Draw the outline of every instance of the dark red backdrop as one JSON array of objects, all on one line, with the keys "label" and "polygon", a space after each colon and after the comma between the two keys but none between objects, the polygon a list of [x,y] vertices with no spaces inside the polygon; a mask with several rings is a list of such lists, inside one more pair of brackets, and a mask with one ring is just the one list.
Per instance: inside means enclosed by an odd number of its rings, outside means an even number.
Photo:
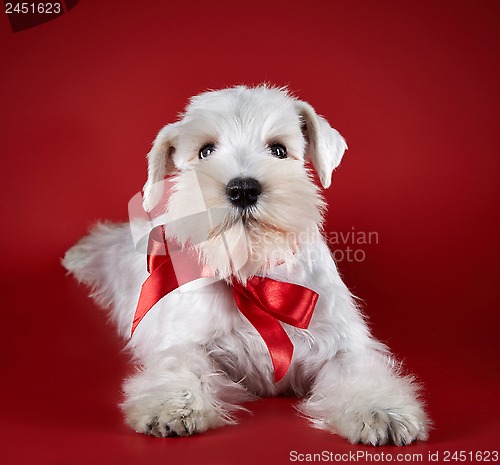
[{"label": "dark red backdrop", "polygon": [[115,404],[120,400],[120,382],[128,369],[118,341],[102,315],[85,296],[86,291],[65,277],[58,260],[96,219],[126,220],[127,201],[145,183],[145,155],[158,128],[175,119],[189,96],[209,88],[264,82],[288,86],[311,103],[347,138],[350,148],[326,195],[330,206],[326,231],[376,232],[378,241],[368,245],[340,244],[340,250],[361,248],[365,256],[362,262],[339,261],[340,269],[353,292],[362,298],[375,335],[388,343],[423,383],[435,428],[428,443],[408,446],[403,453],[424,453],[499,450],[498,288],[499,140],[499,2],[491,1],[272,2],[268,0],[242,4],[233,1],[195,2],[81,1],[71,12],[40,26],[12,34],[5,14],[0,17],[1,101],[2,225],[0,274],[3,324],[0,351],[2,401],[0,427],[3,454],[9,464],[168,463],[289,463],[289,452],[360,451],[399,453],[394,448],[372,449],[348,445],[343,439],[312,429],[294,413],[292,399],[263,400],[249,406],[255,415],[242,415],[241,424],[187,439],[159,440],[134,434],[124,426]]}]

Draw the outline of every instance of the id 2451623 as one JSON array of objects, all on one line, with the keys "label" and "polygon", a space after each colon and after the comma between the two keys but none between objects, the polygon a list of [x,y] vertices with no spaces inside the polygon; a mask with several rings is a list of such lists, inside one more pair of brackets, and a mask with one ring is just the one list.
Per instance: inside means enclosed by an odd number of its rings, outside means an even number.
[{"label": "id 2451623", "polygon": [[62,12],[61,2],[46,2],[48,3],[40,2],[18,2],[16,3],[5,3],[5,13],[8,14],[51,14],[58,14]]},{"label": "id 2451623", "polygon": [[499,454],[498,451],[444,451],[442,456],[443,462],[464,462],[468,461],[473,462],[498,462],[499,458]]}]

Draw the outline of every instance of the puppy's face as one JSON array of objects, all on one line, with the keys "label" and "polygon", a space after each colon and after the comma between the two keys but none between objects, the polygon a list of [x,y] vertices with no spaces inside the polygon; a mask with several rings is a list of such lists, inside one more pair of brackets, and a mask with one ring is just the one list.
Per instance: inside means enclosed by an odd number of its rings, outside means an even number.
[{"label": "puppy's face", "polygon": [[296,252],[301,243],[317,236],[322,217],[323,201],[305,165],[306,156],[310,157],[324,185],[329,185],[331,172],[338,163],[345,148],[345,142],[308,104],[293,99],[284,91],[264,87],[254,88],[239,87],[225,90],[206,93],[193,98],[182,119],[161,131],[149,155],[149,178],[145,188],[145,208],[149,210],[154,207],[160,193],[155,191],[155,184],[167,174],[173,175],[174,188],[167,205],[167,234],[182,243],[192,245],[198,250],[203,261],[222,278],[234,277],[243,280],[268,268],[283,263],[291,266]]}]

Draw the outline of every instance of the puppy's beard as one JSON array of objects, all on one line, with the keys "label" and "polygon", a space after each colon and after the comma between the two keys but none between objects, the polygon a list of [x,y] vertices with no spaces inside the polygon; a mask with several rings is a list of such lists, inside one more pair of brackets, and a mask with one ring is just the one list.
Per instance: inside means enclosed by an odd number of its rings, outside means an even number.
[{"label": "puppy's beard", "polygon": [[243,282],[248,278],[257,274],[264,274],[279,265],[285,265],[291,268],[299,245],[296,234],[291,231],[284,231],[271,224],[260,223],[249,215],[240,213],[238,219],[228,221],[226,216],[223,222],[211,231],[209,240],[198,245],[206,263],[222,277],[226,279],[235,278]]},{"label": "puppy's beard", "polygon": [[223,279],[237,279],[243,281],[256,274],[264,274],[277,265],[292,267],[300,244],[316,239],[319,232],[324,204],[318,190],[301,161],[288,159],[284,160],[266,158],[264,163],[249,167],[248,172],[261,183],[262,191],[256,204],[244,210],[233,207],[226,196],[226,185],[229,180],[240,175],[241,171],[226,161],[219,160],[213,159],[196,165],[194,169],[182,172],[176,177],[174,191],[169,201],[167,216],[167,233],[182,244],[193,246],[198,252],[201,261]]}]

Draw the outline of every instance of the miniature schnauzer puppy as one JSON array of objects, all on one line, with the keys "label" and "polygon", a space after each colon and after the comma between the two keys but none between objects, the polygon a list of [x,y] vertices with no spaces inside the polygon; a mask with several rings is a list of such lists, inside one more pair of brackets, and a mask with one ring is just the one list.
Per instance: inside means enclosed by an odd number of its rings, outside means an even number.
[{"label": "miniature schnauzer puppy", "polygon": [[[285,89],[240,86],[194,96],[179,120],[161,129],[148,156],[148,178],[143,190],[144,212],[161,211],[163,240],[177,243],[179,254],[192,250],[191,259],[210,272],[160,296],[132,330],[144,284],[152,274],[131,232],[131,224],[99,224],[66,254],[62,264],[79,280],[92,288],[92,295],[109,313],[138,365],[138,371],[124,383],[123,410],[127,424],[136,431],[161,437],[190,435],[235,422],[235,414],[243,402],[259,396],[293,394],[303,399],[298,408],[315,426],[339,434],[353,443],[406,445],[427,438],[429,424],[414,378],[403,375],[385,346],[373,338],[353,298],[340,277],[322,233],[322,220],[325,207],[318,184],[313,181],[314,169],[323,188],[329,188],[332,172],[339,164],[347,145],[339,133],[307,103],[291,96]],[[284,300],[292,308],[296,303],[296,290],[314,293],[313,311],[302,327],[273,319],[273,333],[265,338],[261,333],[270,329],[266,322],[260,325],[237,297],[234,285],[245,290],[256,279],[287,284],[294,291],[266,290],[268,300]],[[278,355],[270,356],[270,346],[283,337],[293,345],[293,352],[283,370]],[[163,201],[166,183],[170,186],[167,201]]]}]

